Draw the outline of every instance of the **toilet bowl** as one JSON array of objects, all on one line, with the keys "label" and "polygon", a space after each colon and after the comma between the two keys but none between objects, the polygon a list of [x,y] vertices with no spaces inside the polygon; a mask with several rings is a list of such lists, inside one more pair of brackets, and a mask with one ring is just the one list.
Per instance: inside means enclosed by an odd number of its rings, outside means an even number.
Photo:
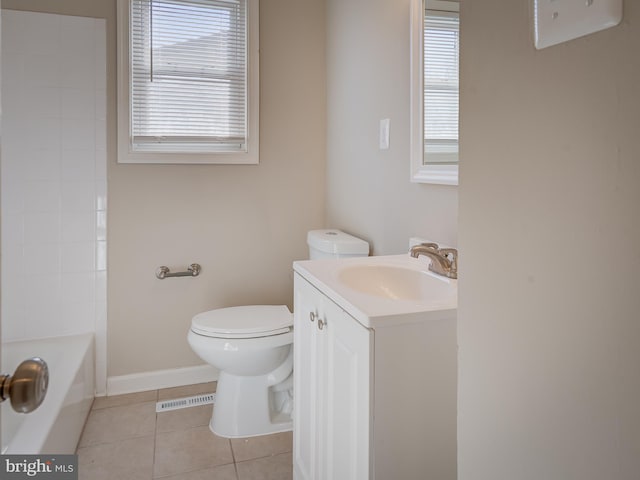
[{"label": "toilet bowl", "polygon": [[293,356],[292,352],[293,332],[293,317],[286,306],[258,305],[223,308],[198,314],[192,320],[191,328],[188,334],[188,342],[195,353],[204,361],[220,369],[217,387],[215,405],[209,427],[216,435],[228,438],[249,437],[291,430]]},{"label": "toilet bowl", "polygon": [[[293,316],[285,305],[255,305],[223,308],[201,313],[193,317],[187,340],[195,353],[204,361],[220,370],[210,429],[217,435],[228,438],[249,437],[292,430],[293,384],[292,378],[293,364],[292,346],[293,338]],[[310,230],[307,237],[310,260],[345,258],[368,255],[370,246],[367,242],[338,230]]]}]

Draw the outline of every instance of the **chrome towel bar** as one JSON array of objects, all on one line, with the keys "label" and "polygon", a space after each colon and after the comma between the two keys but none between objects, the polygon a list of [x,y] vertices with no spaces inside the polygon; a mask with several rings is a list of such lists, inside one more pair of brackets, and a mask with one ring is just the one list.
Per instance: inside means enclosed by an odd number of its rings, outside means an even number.
[{"label": "chrome towel bar", "polygon": [[201,271],[201,266],[196,263],[192,263],[187,269],[187,271],[171,273],[169,268],[166,266],[160,266],[156,271],[156,277],[161,280],[166,278],[173,277],[184,277],[188,276],[190,277],[194,277],[199,275]]}]

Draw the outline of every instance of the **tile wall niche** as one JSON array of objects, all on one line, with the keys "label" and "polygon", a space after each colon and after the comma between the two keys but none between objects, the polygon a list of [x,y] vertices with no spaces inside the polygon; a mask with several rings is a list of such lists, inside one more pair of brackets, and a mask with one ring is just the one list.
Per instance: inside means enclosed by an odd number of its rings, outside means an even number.
[{"label": "tile wall niche", "polygon": [[97,385],[105,382],[106,362],[106,76],[106,22],[100,19],[4,10],[1,17],[1,83],[2,115],[1,170],[2,342],[96,332]]}]

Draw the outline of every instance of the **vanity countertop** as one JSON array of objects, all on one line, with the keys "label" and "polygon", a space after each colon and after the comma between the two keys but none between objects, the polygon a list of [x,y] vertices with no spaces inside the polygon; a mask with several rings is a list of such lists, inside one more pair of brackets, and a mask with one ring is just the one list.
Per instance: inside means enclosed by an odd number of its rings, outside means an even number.
[{"label": "vanity countertop", "polygon": [[450,315],[452,310],[457,310],[457,280],[452,280],[435,274],[428,270],[428,261],[424,258],[412,258],[407,254],[397,255],[297,261],[293,265],[294,270],[364,326],[370,328],[374,328],[439,319]]}]

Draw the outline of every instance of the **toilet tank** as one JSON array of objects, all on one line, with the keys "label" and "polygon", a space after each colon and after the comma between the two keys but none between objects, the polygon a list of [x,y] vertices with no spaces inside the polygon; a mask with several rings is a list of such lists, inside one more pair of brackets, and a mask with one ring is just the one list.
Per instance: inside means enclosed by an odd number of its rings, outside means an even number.
[{"label": "toilet tank", "polygon": [[336,229],[325,229],[309,231],[307,237],[307,241],[309,248],[309,257],[311,260],[322,259],[332,259],[356,257],[368,256],[369,252],[369,243],[363,240]]}]

